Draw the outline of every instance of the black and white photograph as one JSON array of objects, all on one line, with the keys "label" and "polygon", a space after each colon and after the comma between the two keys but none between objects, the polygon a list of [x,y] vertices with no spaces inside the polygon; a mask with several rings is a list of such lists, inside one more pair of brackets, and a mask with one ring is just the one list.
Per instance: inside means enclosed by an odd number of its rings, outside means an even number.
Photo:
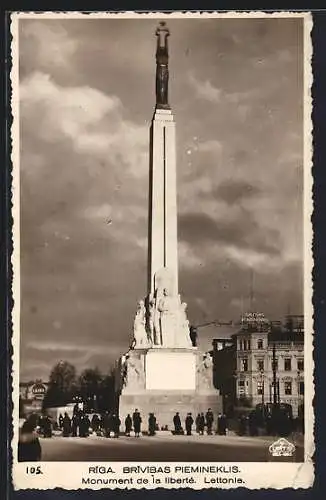
[{"label": "black and white photograph", "polygon": [[311,218],[312,207],[311,70],[310,13],[244,14],[139,14],[17,13],[12,15],[13,165],[13,327],[14,482],[17,488],[160,488],[309,487],[313,479],[313,358]]}]

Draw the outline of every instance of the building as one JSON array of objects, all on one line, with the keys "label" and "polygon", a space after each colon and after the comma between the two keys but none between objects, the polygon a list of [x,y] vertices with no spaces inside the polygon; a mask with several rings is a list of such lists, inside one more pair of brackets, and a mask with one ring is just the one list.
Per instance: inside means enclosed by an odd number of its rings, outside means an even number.
[{"label": "building", "polygon": [[40,379],[34,381],[24,382],[20,382],[19,387],[20,414],[26,416],[31,413],[37,413],[41,412],[42,408],[43,401],[48,387],[48,383],[44,382]]},{"label": "building", "polygon": [[294,418],[302,414],[304,399],[304,345],[303,316],[287,316],[284,323],[268,321],[262,313],[245,313],[241,319],[239,331],[231,336],[232,342],[225,345],[222,349],[218,349],[219,343],[217,338],[213,342],[214,382],[223,395],[225,408],[240,406],[254,407],[259,404],[265,404],[282,403],[291,405]]}]

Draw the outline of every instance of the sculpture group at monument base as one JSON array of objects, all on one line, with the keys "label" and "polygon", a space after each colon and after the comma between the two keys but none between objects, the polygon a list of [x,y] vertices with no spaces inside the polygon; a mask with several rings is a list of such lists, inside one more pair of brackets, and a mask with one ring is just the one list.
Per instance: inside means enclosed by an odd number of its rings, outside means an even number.
[{"label": "sculpture group at monument base", "polygon": [[183,425],[187,414],[191,412],[194,419],[198,413],[205,412],[211,408],[215,416],[222,411],[222,398],[213,385],[212,360],[210,354],[201,352],[196,348],[151,348],[147,349],[132,349],[124,356],[120,360],[118,367],[117,380],[121,377],[116,389],[119,393],[119,413],[122,424],[128,414],[132,415],[136,408],[141,413],[143,430],[147,430],[149,413],[155,413],[156,421],[159,429],[166,428],[173,430],[173,417],[178,411]]}]

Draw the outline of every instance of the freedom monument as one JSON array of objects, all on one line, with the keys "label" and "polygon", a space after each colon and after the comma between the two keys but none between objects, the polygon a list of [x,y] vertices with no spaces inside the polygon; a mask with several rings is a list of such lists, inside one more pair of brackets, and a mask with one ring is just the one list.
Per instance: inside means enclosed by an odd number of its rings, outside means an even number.
[{"label": "freedom monument", "polygon": [[150,129],[149,209],[148,232],[148,291],[145,299],[139,301],[133,327],[133,336],[129,351],[121,357],[117,365],[116,390],[119,401],[119,413],[122,420],[137,407],[146,423],[149,412],[155,413],[159,427],[172,427],[173,416],[179,411],[182,420],[189,411],[195,416],[198,412],[206,412],[209,407],[216,413],[222,411],[222,398],[213,385],[213,363],[209,353],[201,353],[191,340],[186,310],[187,305],[181,299],[178,288],[177,221],[175,121],[169,104],[168,93],[169,72],[168,67],[168,38],[170,34],[165,23],[161,22],[156,32],[157,41],[156,58],[156,106]]}]

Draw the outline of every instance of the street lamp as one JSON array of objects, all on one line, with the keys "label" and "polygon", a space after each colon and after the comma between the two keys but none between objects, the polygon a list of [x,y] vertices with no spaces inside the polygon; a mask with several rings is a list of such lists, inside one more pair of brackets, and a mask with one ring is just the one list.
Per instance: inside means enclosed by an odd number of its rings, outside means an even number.
[{"label": "street lamp", "polygon": [[262,394],[261,392],[262,400],[262,409],[264,412],[264,370],[262,369],[260,370],[261,380],[261,386]]}]

